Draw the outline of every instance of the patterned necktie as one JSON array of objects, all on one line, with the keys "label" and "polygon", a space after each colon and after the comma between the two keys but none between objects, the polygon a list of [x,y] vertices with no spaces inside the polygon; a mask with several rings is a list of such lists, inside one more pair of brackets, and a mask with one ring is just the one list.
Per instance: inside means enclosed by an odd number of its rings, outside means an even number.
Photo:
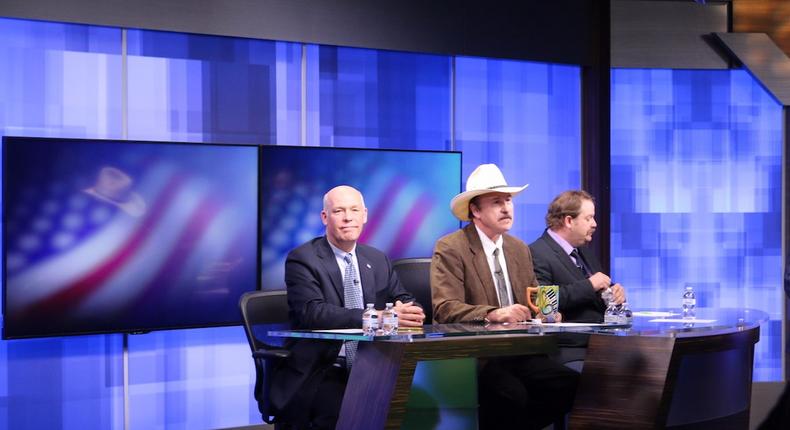
[{"label": "patterned necktie", "polygon": [[[356,270],[352,260],[353,256],[350,252],[343,257],[346,264],[343,280],[344,298],[344,307],[348,309],[363,309],[363,300],[362,293],[357,276]],[[347,367],[351,367],[354,360],[358,345],[358,341],[345,341],[346,362]]]},{"label": "patterned necktie", "polygon": [[584,276],[589,278],[592,275],[584,262],[581,257],[580,254],[575,247],[569,255],[574,258],[576,266],[580,269]]},{"label": "patterned necktie", "polygon": [[500,307],[506,307],[512,304],[511,298],[507,290],[507,285],[505,280],[504,273],[498,258],[499,252],[499,248],[496,248],[493,253],[494,259],[494,263],[496,286],[500,302]]}]

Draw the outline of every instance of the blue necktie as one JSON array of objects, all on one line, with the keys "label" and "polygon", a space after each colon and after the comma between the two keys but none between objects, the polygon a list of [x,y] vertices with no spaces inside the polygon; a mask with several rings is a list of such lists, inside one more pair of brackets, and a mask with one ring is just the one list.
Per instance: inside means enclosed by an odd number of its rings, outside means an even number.
[{"label": "blue necktie", "polygon": [[575,259],[575,265],[581,270],[585,277],[589,278],[592,274],[582,259],[580,254],[575,247],[569,255]]},{"label": "blue necktie", "polygon": [[[363,309],[363,302],[362,291],[360,286],[355,267],[353,263],[353,256],[350,252],[343,257],[346,264],[343,280],[344,298],[344,307],[348,309]],[[348,341],[345,343],[346,359],[346,363],[348,367],[352,366],[358,346],[358,341]]]}]

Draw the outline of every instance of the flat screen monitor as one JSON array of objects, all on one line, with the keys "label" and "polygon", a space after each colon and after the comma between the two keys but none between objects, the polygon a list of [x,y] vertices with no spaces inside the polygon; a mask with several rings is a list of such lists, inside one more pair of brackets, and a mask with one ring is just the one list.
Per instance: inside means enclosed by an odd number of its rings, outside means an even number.
[{"label": "flat screen monitor", "polygon": [[258,146],[160,143],[119,140],[92,140],[3,137],[3,338],[11,338],[119,332],[240,324],[238,303],[241,293],[258,288]]},{"label": "flat screen monitor", "polygon": [[461,189],[461,152],[456,152],[334,148],[318,147],[262,146],[261,151],[261,288],[265,290],[284,289],[284,265],[288,251],[326,232],[320,216],[323,205],[323,195],[336,185],[351,185],[362,192],[368,212],[368,220],[362,231],[360,242],[376,247],[388,255],[392,260],[411,257],[430,257],[437,238],[459,229],[459,221],[451,214],[449,202]]}]

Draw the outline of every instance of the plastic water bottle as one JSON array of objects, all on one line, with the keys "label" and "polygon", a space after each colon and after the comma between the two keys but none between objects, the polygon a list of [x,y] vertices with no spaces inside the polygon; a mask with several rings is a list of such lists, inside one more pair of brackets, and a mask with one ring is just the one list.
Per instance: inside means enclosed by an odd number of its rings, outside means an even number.
[{"label": "plastic water bottle", "polygon": [[685,319],[691,319],[695,318],[696,297],[692,285],[686,285],[682,297],[682,317]]},{"label": "plastic water bottle", "polygon": [[397,334],[398,328],[398,317],[394,307],[393,303],[386,303],[386,307],[382,314],[382,328],[385,335]]},{"label": "plastic water bottle", "polygon": [[362,317],[362,322],[363,334],[373,336],[379,328],[378,314],[374,307],[374,303],[368,303]]},{"label": "plastic water bottle", "polygon": [[613,300],[613,293],[610,285],[602,292],[601,296],[605,303],[607,307],[604,314],[604,323],[613,323],[620,324],[619,311],[617,306]]},{"label": "plastic water bottle", "polygon": [[630,309],[627,302],[623,302],[620,308],[620,318],[622,324],[632,324],[633,320],[633,313]]},{"label": "plastic water bottle", "polygon": [[604,316],[604,323],[621,324],[620,317],[620,313],[617,305],[612,301],[610,301],[605,311]]},{"label": "plastic water bottle", "polygon": [[609,286],[601,293],[601,297],[604,302],[607,306],[612,302],[613,298],[613,292],[611,286]]}]

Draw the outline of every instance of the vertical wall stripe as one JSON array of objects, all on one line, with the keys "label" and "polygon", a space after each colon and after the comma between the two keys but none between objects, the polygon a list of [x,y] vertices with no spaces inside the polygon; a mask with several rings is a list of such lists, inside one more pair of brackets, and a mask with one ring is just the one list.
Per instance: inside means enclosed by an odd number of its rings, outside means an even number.
[{"label": "vertical wall stripe", "polygon": [[121,29],[121,107],[122,139],[128,139],[128,66],[127,33],[127,29]]},{"label": "vertical wall stripe", "polygon": [[[121,29],[121,122],[122,126],[121,135],[122,139],[128,139],[128,49],[127,28]],[[123,388],[122,392],[123,398],[123,426],[124,430],[130,430],[129,391],[129,368],[128,345],[128,333],[123,334],[122,362],[123,368]]]},{"label": "vertical wall stripe", "polygon": [[[781,230],[782,238],[782,261],[784,264],[783,269],[788,270],[787,266],[788,256],[788,238],[790,234],[790,213],[788,213],[788,189],[790,178],[787,172],[788,166],[788,150],[790,150],[790,107],[784,106],[782,110],[782,179],[781,196],[784,225]],[[781,380],[787,381],[790,365],[788,362],[788,348],[787,344],[788,340],[788,309],[790,306],[790,299],[785,293],[784,298],[784,306],[782,306],[782,321],[780,357],[781,361]],[[787,282],[782,271],[781,275],[783,282]]]},{"label": "vertical wall stripe", "polygon": [[301,106],[300,110],[301,114],[300,119],[300,129],[301,133],[300,146],[307,146],[307,45],[302,43],[301,48]]},{"label": "vertical wall stripe", "polygon": [[453,151],[456,147],[455,142],[455,121],[456,109],[455,105],[456,85],[456,56],[451,56],[450,61],[450,111],[450,146],[449,150]]},{"label": "vertical wall stripe", "polygon": [[123,343],[122,349],[123,375],[123,391],[122,389],[123,397],[123,426],[124,430],[129,430],[130,428],[129,392],[129,368],[128,345],[128,333],[122,333]]}]

